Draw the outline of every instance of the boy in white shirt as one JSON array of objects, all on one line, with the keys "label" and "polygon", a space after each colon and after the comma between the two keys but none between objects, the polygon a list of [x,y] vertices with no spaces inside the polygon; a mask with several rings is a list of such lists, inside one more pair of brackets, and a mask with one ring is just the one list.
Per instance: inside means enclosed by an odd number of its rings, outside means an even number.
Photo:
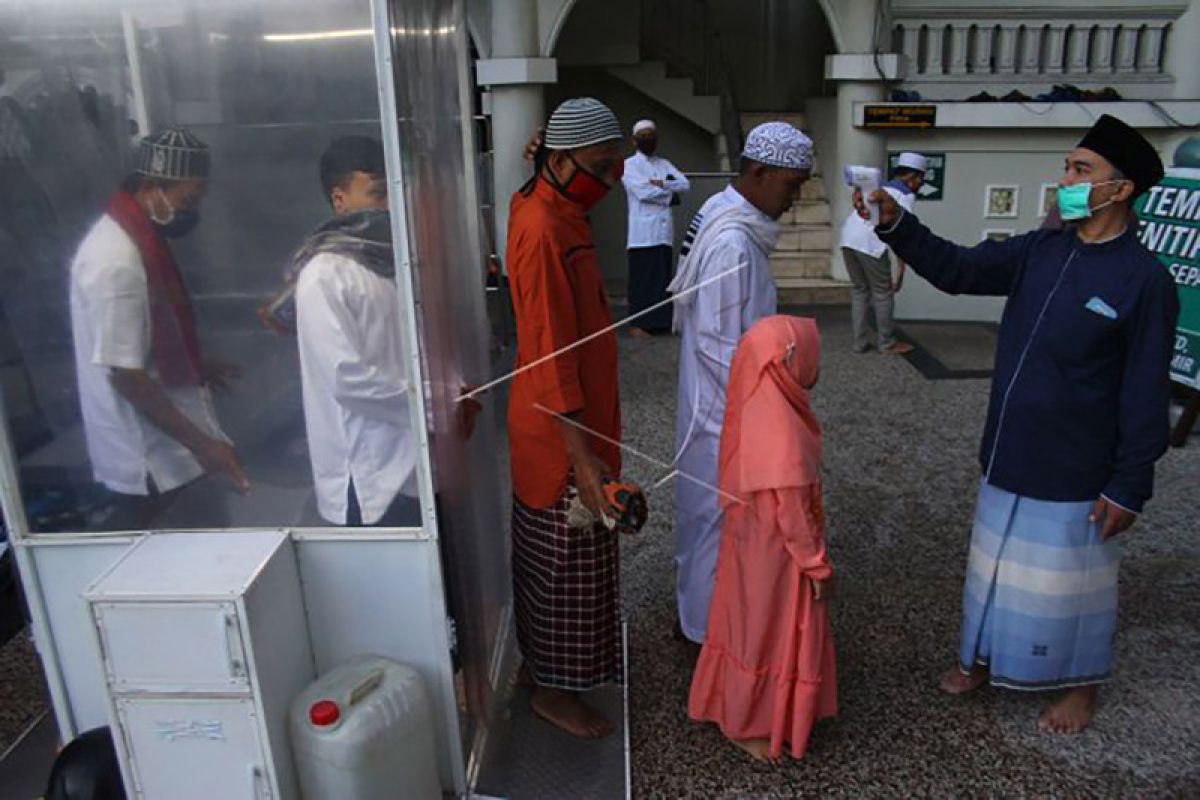
[{"label": "boy in white shirt", "polygon": [[318,509],[323,517],[334,525],[404,527],[421,524],[415,473],[416,455],[408,408],[409,375],[402,351],[400,303],[396,285],[382,143],[369,137],[344,137],[333,142],[320,159],[321,186],[336,216],[311,235],[294,259],[296,327],[301,365],[305,417]]}]

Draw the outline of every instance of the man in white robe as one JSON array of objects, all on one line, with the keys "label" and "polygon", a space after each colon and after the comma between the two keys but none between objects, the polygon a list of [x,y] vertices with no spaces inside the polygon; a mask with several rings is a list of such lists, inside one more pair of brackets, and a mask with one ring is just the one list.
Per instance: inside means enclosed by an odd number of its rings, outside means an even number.
[{"label": "man in white robe", "polygon": [[776,313],[776,293],[768,259],[780,235],[779,219],[792,205],[813,167],[812,143],[802,132],[783,122],[769,122],[755,128],[747,138],[737,178],[725,190],[706,201],[689,228],[681,253],[678,273],[668,290],[675,295],[675,330],[682,333],[676,430],[676,484],[677,584],[680,627],[685,638],[700,644],[704,641],[715,574],[721,522],[717,488],[719,444],[725,408],[726,385],[733,356],[742,334],[761,318]]}]

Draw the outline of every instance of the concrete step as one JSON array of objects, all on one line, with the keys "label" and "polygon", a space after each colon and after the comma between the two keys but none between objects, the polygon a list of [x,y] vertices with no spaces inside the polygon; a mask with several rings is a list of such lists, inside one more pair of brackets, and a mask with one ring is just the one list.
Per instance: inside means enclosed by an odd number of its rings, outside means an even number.
[{"label": "concrete step", "polygon": [[827,201],[802,201],[795,204],[784,216],[780,221],[785,224],[808,225],[830,225],[832,221],[831,208]]},{"label": "concrete step", "polygon": [[851,284],[829,279],[796,279],[788,278],[776,280],[778,304],[781,308],[787,306],[830,305],[849,305],[851,296]]},{"label": "concrete step", "polygon": [[800,202],[827,201],[824,179],[818,175],[812,177],[801,185]]},{"label": "concrete step", "polygon": [[828,251],[819,254],[810,252],[800,253],[773,253],[770,258],[771,274],[778,280],[807,279],[831,279],[831,258]]},{"label": "concrete step", "polygon": [[696,95],[693,81],[685,78],[675,78],[668,75],[666,65],[661,62],[647,61],[633,66],[614,66],[607,68],[608,73],[650,98],[662,104],[713,135],[721,131],[720,114],[720,102],[719,97]]},{"label": "concrete step", "polygon": [[830,225],[816,226],[783,225],[781,235],[776,247],[776,252],[782,252],[809,251],[828,254],[834,245],[834,235]]}]

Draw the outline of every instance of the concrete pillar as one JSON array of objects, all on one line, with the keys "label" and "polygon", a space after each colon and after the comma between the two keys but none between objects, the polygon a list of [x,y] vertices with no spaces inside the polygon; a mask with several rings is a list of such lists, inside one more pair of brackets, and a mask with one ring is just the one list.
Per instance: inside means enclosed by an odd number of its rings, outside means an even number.
[{"label": "concrete pillar", "polygon": [[1044,29],[1035,27],[1024,27],[1019,34],[1020,64],[1019,71],[1024,74],[1037,75],[1041,62],[1041,38]]},{"label": "concrete pillar", "polygon": [[949,73],[956,75],[967,75],[969,61],[968,57],[971,26],[960,24],[954,24],[951,38]]},{"label": "concrete pillar", "polygon": [[[1151,25],[1143,31],[1137,66],[1137,72],[1144,74],[1158,74],[1162,68],[1161,55],[1164,33],[1164,28],[1158,25]],[[1184,65],[1177,63],[1177,66],[1183,66],[1183,73],[1185,77],[1190,71],[1194,71],[1194,65],[1191,61]],[[1176,88],[1177,96],[1185,98],[1190,96],[1180,93],[1181,87],[1177,81]],[[1178,29],[1172,29],[1172,36],[1176,33]],[[1195,97],[1199,95],[1193,94],[1189,97]]]},{"label": "concrete pillar", "polygon": [[1071,28],[1067,43],[1067,71],[1072,74],[1079,75],[1086,74],[1089,70],[1089,63],[1090,57],[1089,44],[1091,36],[1091,28],[1084,26]]},{"label": "concrete pillar", "polygon": [[[886,142],[882,133],[854,127],[854,107],[856,103],[878,102],[884,99],[884,85],[878,82],[842,81],[837,86],[837,150],[838,164],[822,163],[835,231],[835,242],[841,223],[851,208],[852,190],[842,181],[842,167],[845,163],[879,167],[886,176]],[[832,259],[832,272],[835,279],[845,281],[849,277],[838,251]]]},{"label": "concrete pillar", "polygon": [[1108,24],[1102,24],[1096,28],[1090,55],[1089,71],[1093,73],[1104,73],[1113,71],[1114,67],[1113,53],[1117,33],[1114,25]]},{"label": "concrete pillar", "polygon": [[1136,58],[1137,54],[1137,46],[1139,35],[1139,28],[1131,25],[1121,29],[1117,44],[1116,68],[1119,73],[1126,74],[1132,74],[1136,72],[1137,68]]},{"label": "concrete pillar", "polygon": [[[842,164],[862,164],[886,169],[885,139],[882,134],[854,127],[854,107],[856,103],[877,102],[885,99],[885,89],[877,71],[871,32],[875,28],[876,0],[840,0],[822,3],[837,35],[840,53],[826,58],[826,79],[837,82],[837,110],[836,163],[822,162],[822,168],[835,231],[832,259],[832,276],[839,281],[849,279],[836,244],[841,223],[850,209],[852,193],[842,180]],[[904,78],[904,58],[885,53],[880,61],[887,79]],[[930,64],[940,64],[940,47],[932,48]],[[882,30],[890,32],[890,22],[885,22]]]},{"label": "concrete pillar", "polygon": [[1066,45],[1066,30],[1058,26],[1053,26],[1042,34],[1048,39],[1045,47],[1046,57],[1046,62],[1044,66],[1045,73],[1053,75],[1064,73],[1064,56]]},{"label": "concrete pillar", "polygon": [[492,0],[492,66],[499,68],[485,72],[486,61],[480,64],[480,84],[490,81],[492,101],[493,186],[497,253],[503,258],[506,252],[510,196],[529,178],[530,170],[522,155],[531,133],[546,120],[542,83],[548,75],[537,76],[538,69],[529,67],[531,62],[545,62],[539,55],[537,0]]},{"label": "concrete pillar", "polygon": [[996,72],[1004,74],[1011,74],[1017,71],[1018,55],[1018,28],[1011,25],[1006,25],[1001,28],[998,39],[998,52],[996,56]]}]

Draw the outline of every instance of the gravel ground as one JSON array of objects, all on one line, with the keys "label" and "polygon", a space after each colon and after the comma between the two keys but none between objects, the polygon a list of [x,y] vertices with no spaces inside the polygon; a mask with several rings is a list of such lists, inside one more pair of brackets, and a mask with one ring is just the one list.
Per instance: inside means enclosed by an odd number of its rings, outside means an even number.
[{"label": "gravel ground", "polygon": [[[936,691],[938,675],[956,659],[960,593],[979,471],[975,459],[989,388],[988,380],[928,381],[902,358],[852,354],[845,313],[822,312],[823,365],[813,402],[825,428],[828,537],[840,583],[832,617],[839,656],[841,717],[818,728],[806,760],[778,768],[754,765],[724,741],[715,727],[691,724],[684,713],[691,669],[686,649],[671,638],[674,617],[672,488],[669,483],[652,493],[653,512],[647,531],[627,545],[623,558],[624,601],[631,628],[631,692],[634,795],[639,798],[938,797],[982,796],[1200,797],[1200,541],[1195,489],[1200,471],[1200,440],[1160,462],[1157,497],[1125,543],[1117,668],[1092,729],[1076,738],[1041,736],[1035,726],[1046,696],[986,689],[965,699],[950,699]],[[627,443],[668,461],[672,450],[678,340],[622,340],[623,406]],[[654,482],[662,471],[630,457],[627,472],[638,481]]]},{"label": "gravel ground", "polygon": [[[1200,440],[1160,462],[1157,495],[1137,528],[1126,537],[1117,669],[1092,730],[1077,738],[1046,737],[1036,731],[1035,720],[1045,700],[1041,696],[988,690],[962,700],[947,699],[934,689],[940,672],[953,662],[957,643],[959,597],[978,475],[975,458],[988,390],[987,380],[928,381],[901,358],[852,354],[845,314],[823,312],[823,373],[813,401],[825,428],[828,537],[840,583],[832,617],[839,656],[840,718],[819,726],[805,761],[776,768],[754,765],[727,744],[713,727],[690,724],[684,713],[691,667],[687,650],[672,639],[674,604],[672,484],[651,491],[652,515],[646,531],[624,547],[624,598],[631,629],[631,701],[634,797],[640,798],[947,797],[1026,796],[1030,797],[1200,797],[1200,576],[1200,541],[1195,491],[1200,473]],[[678,340],[622,340],[622,387],[627,444],[668,462],[672,452]],[[0,650],[0,752],[47,706],[41,676],[29,637],[21,633]],[[626,474],[647,485],[662,477],[661,469],[628,457]]]},{"label": "gravel ground", "polygon": [[25,730],[48,706],[39,662],[27,630],[19,633],[0,649],[0,753],[5,752]]}]

